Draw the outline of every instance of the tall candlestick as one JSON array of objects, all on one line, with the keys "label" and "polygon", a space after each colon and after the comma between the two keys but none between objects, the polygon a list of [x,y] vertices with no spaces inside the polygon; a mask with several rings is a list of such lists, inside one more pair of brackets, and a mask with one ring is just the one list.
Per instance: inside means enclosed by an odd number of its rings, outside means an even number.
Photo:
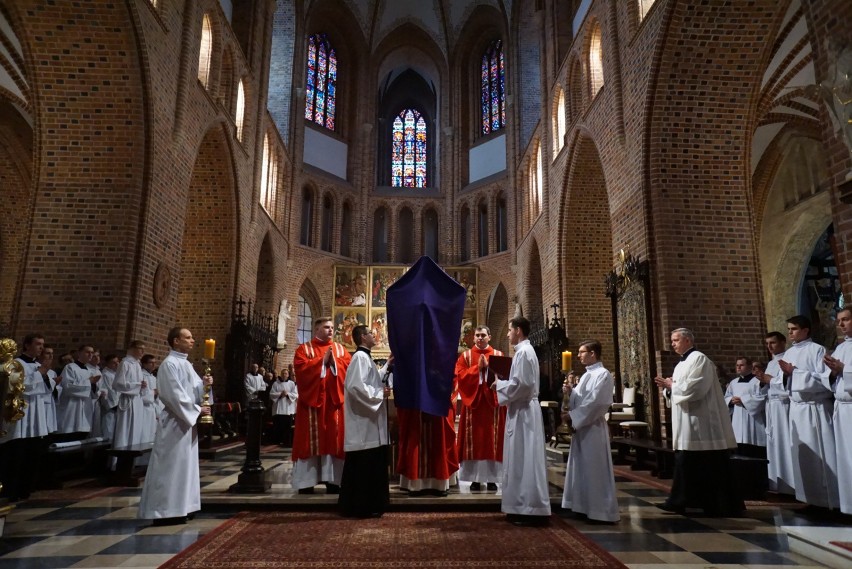
[{"label": "tall candlestick", "polygon": [[215,345],[216,343],[214,339],[205,339],[205,348],[204,355],[205,359],[210,360],[215,359]]},{"label": "tall candlestick", "polygon": [[571,370],[572,366],[572,351],[562,351],[562,371],[567,372]]}]

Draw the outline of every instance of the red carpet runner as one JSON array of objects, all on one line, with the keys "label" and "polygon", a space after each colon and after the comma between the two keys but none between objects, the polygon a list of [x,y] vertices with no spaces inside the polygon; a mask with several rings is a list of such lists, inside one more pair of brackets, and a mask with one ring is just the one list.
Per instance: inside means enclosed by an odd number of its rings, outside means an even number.
[{"label": "red carpet runner", "polygon": [[379,519],[358,520],[344,519],[332,513],[273,512],[249,512],[240,514],[210,532],[161,567],[169,569],[205,567],[266,568],[276,567],[287,568],[453,568],[626,568],[623,564],[561,519],[553,516],[551,525],[545,528],[516,527],[508,523],[501,513],[389,513]]}]

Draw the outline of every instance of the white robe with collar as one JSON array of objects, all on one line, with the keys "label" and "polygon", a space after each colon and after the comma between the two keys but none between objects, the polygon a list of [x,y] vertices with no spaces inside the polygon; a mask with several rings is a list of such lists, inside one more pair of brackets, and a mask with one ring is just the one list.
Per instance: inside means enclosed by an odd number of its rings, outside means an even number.
[{"label": "white robe with collar", "polygon": [[551,514],[546,468],[544,429],[541,407],[538,400],[539,384],[539,365],[534,349],[528,339],[516,344],[509,379],[495,381],[499,405],[507,405],[503,456],[502,511],[508,514],[547,516]]},{"label": "white robe with collar", "polygon": [[694,451],[722,450],[736,448],[737,444],[731,424],[729,411],[719,386],[715,365],[707,356],[694,349],[684,361],[678,363],[673,371],[671,392],[672,412],[673,448],[677,450]]},{"label": "white robe with collar", "polygon": [[765,410],[769,489],[782,494],[795,494],[795,476],[793,471],[792,450],[792,441],[790,433],[789,414],[790,400],[789,393],[784,386],[783,379],[778,362],[783,358],[784,353],[773,356],[772,360],[768,363],[765,373],[772,376],[766,396],[766,405]]},{"label": "white robe with collar", "polygon": [[835,405],[833,417],[833,425],[836,445],[837,467],[837,476],[839,481],[839,504],[841,512],[852,515],[852,338],[847,337],[834,351],[833,357],[840,360],[844,363],[844,369],[842,375],[838,376],[835,383]]},{"label": "white robe with collar", "polygon": [[737,443],[766,447],[765,403],[768,387],[761,383],[758,378],[752,377],[748,382],[741,382],[739,376],[729,382],[725,395],[725,403],[730,406],[731,397],[737,396],[741,398],[742,405],[735,405],[730,407],[732,411],[731,418],[732,426]]},{"label": "white robe with collar", "polygon": [[151,519],[181,517],[200,509],[200,483],[197,428],[196,424],[200,411],[198,394],[203,390],[203,383],[185,354],[172,350],[159,367],[158,378],[159,397],[165,407],[160,416],[154,445],[139,505],[138,514],[139,519]]},{"label": "white robe with collar", "polygon": [[830,384],[830,372],[823,360],[825,349],[808,339],[794,344],[786,350],[783,360],[796,366],[789,380],[791,399],[789,412],[796,497],[799,501],[822,507],[837,508],[839,504],[836,448],[832,416],[834,399]]},{"label": "white robe with collar", "polygon": [[93,406],[91,378],[94,372],[88,367],[82,368],[76,361],[66,365],[62,372],[62,390],[59,401],[60,410],[58,414],[61,420],[57,430],[61,433],[72,433],[83,432],[89,434],[92,430]]},{"label": "white robe with collar", "polygon": [[142,376],[147,384],[147,388],[141,389],[140,393],[143,406],[143,429],[142,442],[154,442],[158,419],[163,407],[159,399],[154,393],[157,388],[157,377],[146,370],[142,368]]},{"label": "white robe with collar", "polygon": [[296,410],[296,402],[298,398],[298,391],[294,381],[276,381],[271,385],[270,392],[270,399],[273,403],[273,415],[294,415]]},{"label": "white robe with collar", "polygon": [[599,362],[587,367],[576,388],[572,390],[568,403],[572,426],[575,431],[572,437],[565,479],[562,507],[586,515],[591,519],[616,523],[620,519],[611,457],[609,429],[605,417],[613,402],[613,379],[609,371]]},{"label": "white robe with collar", "polygon": [[366,450],[390,444],[387,414],[387,405],[384,395],[384,385],[381,380],[387,369],[387,363],[379,370],[368,352],[356,350],[347,369],[344,385],[344,448],[346,452]]},{"label": "white robe with collar", "polygon": [[146,441],[146,417],[142,395],[143,372],[139,360],[129,355],[122,360],[117,371],[113,385],[113,390],[118,396],[118,408],[116,418],[114,441],[113,446],[118,447],[128,446],[151,441]]}]

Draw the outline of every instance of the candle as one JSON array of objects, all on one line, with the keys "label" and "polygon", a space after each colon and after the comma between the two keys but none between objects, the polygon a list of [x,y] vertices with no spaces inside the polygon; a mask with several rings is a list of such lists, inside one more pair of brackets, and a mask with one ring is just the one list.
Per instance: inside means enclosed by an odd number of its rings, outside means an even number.
[{"label": "candle", "polygon": [[572,351],[562,351],[562,370],[567,371],[571,370],[572,366]]},{"label": "candle", "polygon": [[213,360],[215,356],[215,345],[216,343],[214,339],[205,339],[205,348],[204,355],[205,359],[209,360]]}]

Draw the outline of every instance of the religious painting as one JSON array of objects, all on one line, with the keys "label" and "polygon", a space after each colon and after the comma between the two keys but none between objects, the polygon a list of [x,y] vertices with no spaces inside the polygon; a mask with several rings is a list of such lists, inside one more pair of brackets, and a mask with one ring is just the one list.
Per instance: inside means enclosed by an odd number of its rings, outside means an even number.
[{"label": "religious painting", "polygon": [[371,351],[374,356],[386,355],[390,353],[387,314],[386,309],[372,309],[369,326],[375,340],[375,344]]},{"label": "religious painting", "polygon": [[466,311],[463,315],[460,329],[459,352],[472,348],[474,345],[475,326],[477,325],[475,312]]},{"label": "religious painting", "polygon": [[636,394],[641,394],[641,398],[637,396],[637,403],[641,402],[642,408],[637,410],[637,416],[649,424],[649,431],[653,433],[656,419],[652,407],[654,397],[648,331],[648,318],[646,300],[647,291],[642,280],[635,280],[627,283],[616,302],[620,376],[624,387],[636,387]]},{"label": "religious painting", "polygon": [[346,307],[350,306],[355,307],[367,307],[368,301],[368,275],[369,271],[368,267],[348,266],[335,266],[335,273],[334,306]]},{"label": "religious painting", "polygon": [[466,292],[465,311],[476,311],[477,307],[477,269],[468,267],[464,268],[453,267],[455,268],[447,268],[446,272],[464,288]]},{"label": "religious painting", "polygon": [[335,308],[333,313],[334,331],[334,341],[341,343],[348,351],[354,351],[356,347],[353,341],[352,334],[353,329],[358,325],[367,325],[367,319],[366,308]]},{"label": "religious painting", "polygon": [[382,267],[372,267],[371,272],[371,308],[382,307],[386,307],[386,291],[392,285],[403,275],[406,269],[405,267]]}]

